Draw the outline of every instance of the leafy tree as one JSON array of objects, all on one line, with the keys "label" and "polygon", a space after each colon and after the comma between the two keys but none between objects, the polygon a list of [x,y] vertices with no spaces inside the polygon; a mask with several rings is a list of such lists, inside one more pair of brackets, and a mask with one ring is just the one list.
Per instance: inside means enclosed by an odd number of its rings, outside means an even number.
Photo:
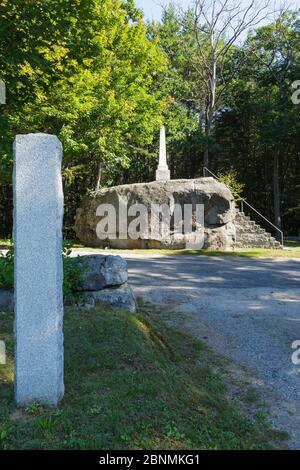
[{"label": "leafy tree", "polygon": [[228,169],[233,165],[246,185],[245,190],[248,200],[280,228],[283,217],[285,230],[297,233],[296,212],[300,200],[299,187],[299,107],[291,103],[292,83],[299,74],[299,22],[297,13],[287,12],[276,22],[257,29],[250,34],[244,47],[247,49],[247,60],[237,74],[226,94],[225,107],[216,119],[216,137],[223,152],[214,156],[216,168]]},{"label": "leafy tree", "polygon": [[[299,229],[300,185],[299,105],[291,103],[292,83],[300,78],[300,27],[299,12],[284,12],[275,22],[253,29],[243,43],[238,44],[237,39],[249,24],[228,11],[229,1],[213,2],[215,14],[220,13],[217,23],[204,13],[213,13],[202,0],[196,2],[196,7],[183,13],[173,6],[167,7],[161,22],[144,23],[142,12],[135,6],[134,0],[0,0],[0,78],[7,84],[7,104],[0,107],[0,232],[11,233],[12,196],[11,192],[12,142],[16,132],[48,132],[58,135],[64,146],[63,174],[67,213],[65,221],[66,233],[72,236],[73,217],[83,195],[99,186],[153,180],[157,166],[159,125],[164,121],[167,129],[169,161],[173,178],[191,178],[201,175],[204,154],[215,174],[231,175],[245,185],[244,194],[249,202],[288,233],[295,234]],[[253,25],[256,21],[256,16],[264,5],[255,10],[251,0],[252,10],[248,17]]]},{"label": "leafy tree", "polygon": [[264,140],[273,154],[273,188],[275,224],[280,230],[282,227],[282,222],[280,198],[280,167],[286,148],[286,140],[289,135],[290,128],[294,123],[294,110],[291,101],[291,90],[289,78],[291,74],[299,39],[299,31],[297,31],[297,26],[296,15],[291,12],[285,12],[279,17],[277,21],[265,27],[261,28],[255,33],[249,37],[248,44],[260,67],[260,82],[263,86],[267,81],[269,89],[269,98],[270,106],[268,114],[269,120],[264,126],[265,133]]},{"label": "leafy tree", "polygon": [[0,75],[6,84],[8,92],[7,106],[3,107],[1,117],[2,129],[0,146],[1,156],[1,185],[10,183],[11,165],[11,145],[15,133],[38,132],[54,133],[61,139],[64,147],[64,170],[67,207],[72,207],[66,221],[71,225],[79,195],[90,189],[98,188],[102,184],[112,184],[117,170],[128,166],[130,155],[134,147],[150,144],[155,129],[159,127],[165,103],[164,97],[156,86],[156,76],[166,68],[166,57],[160,52],[156,42],[148,40],[146,27],[132,1],[127,2],[116,0],[72,0],[65,2],[58,0],[5,0],[1,2],[0,19],[1,23],[0,40]]},{"label": "leafy tree", "polygon": [[204,168],[209,166],[209,143],[215,116],[222,106],[222,98],[232,78],[237,72],[242,63],[238,61],[231,61],[229,68],[227,65],[235,45],[245,31],[252,26],[256,25],[266,17],[266,11],[271,1],[259,3],[255,0],[250,0],[248,4],[242,5],[230,0],[213,0],[209,3],[205,0],[195,0],[192,25],[196,53],[191,58],[191,63],[199,79],[203,84],[203,122],[206,139],[204,154]]},{"label": "leafy tree", "polygon": [[226,185],[230,190],[234,198],[235,202],[240,202],[243,198],[243,191],[245,187],[245,184],[238,181],[238,178],[237,171],[232,168],[226,173],[219,173],[218,175],[218,179]]},{"label": "leafy tree", "polygon": [[[225,56],[221,55],[218,60],[216,91],[218,97],[213,115],[214,125],[211,129],[209,141],[205,133],[196,133],[197,127],[201,129],[206,90],[202,85],[204,81],[196,69],[194,61],[198,60],[199,66],[204,54],[209,58],[211,48],[205,44],[205,30],[202,31],[201,42],[203,49],[198,59],[194,36],[193,12],[189,11],[182,15],[173,7],[166,11],[161,24],[156,26],[160,44],[169,59],[170,67],[162,84],[172,98],[165,119],[169,133],[169,147],[173,177],[192,177],[198,174],[197,170],[201,164],[201,152],[207,150],[207,143],[211,157],[211,169],[216,173],[227,174],[234,168],[237,179],[243,182],[247,199],[280,228],[280,217],[284,218],[286,230],[297,234],[297,216],[300,204],[299,183],[299,107],[292,103],[291,98],[293,81],[299,79],[299,14],[295,12],[282,12],[274,23],[251,30],[244,44],[230,46]],[[219,48],[223,45],[226,38],[220,37]],[[206,70],[204,64],[201,70],[204,75]],[[189,117],[186,121],[183,116]]]}]

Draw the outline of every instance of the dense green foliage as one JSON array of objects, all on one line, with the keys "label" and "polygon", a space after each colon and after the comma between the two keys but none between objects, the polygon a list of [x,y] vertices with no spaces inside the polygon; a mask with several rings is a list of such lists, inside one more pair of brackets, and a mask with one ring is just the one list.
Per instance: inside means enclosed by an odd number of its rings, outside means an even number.
[{"label": "dense green foliage", "polygon": [[[233,46],[228,53],[225,70],[218,80],[218,89],[225,87],[220,106],[214,117],[214,125],[208,142],[210,157],[210,169],[216,174],[227,174],[234,170],[237,180],[245,186],[243,196],[273,222],[275,220],[274,199],[274,160],[278,158],[278,196],[283,224],[283,228],[286,234],[297,235],[299,230],[300,208],[300,148],[299,144],[300,124],[300,106],[292,103],[292,83],[300,77],[300,19],[297,13],[287,12],[276,22],[250,31],[243,45]],[[156,33],[164,50],[170,61],[169,71],[170,77],[165,77],[164,83],[173,99],[166,116],[169,136],[169,155],[173,178],[202,176],[203,154],[206,143],[202,117],[204,109],[202,83],[197,80],[197,75],[193,66],[196,47],[190,25],[191,11],[183,18],[172,6],[165,14],[161,24],[156,25]]]},{"label": "dense green foliage", "polygon": [[155,41],[148,40],[146,27],[132,6],[132,2],[121,2],[117,0],[73,0],[66,2],[55,0],[5,0],[0,2],[0,77],[7,85],[7,106],[1,106],[0,164],[2,193],[4,197],[11,180],[12,141],[15,134],[40,131],[57,134],[64,146],[64,186],[66,198],[66,225],[73,224],[74,210],[82,194],[103,182],[110,185],[128,165],[130,154],[140,147],[151,142],[154,131],[159,127],[164,103],[157,82],[157,74],[164,70],[166,59],[159,50]]},{"label": "dense green foliage", "polygon": [[[153,180],[157,163],[159,125],[164,120],[167,130],[169,162],[173,178],[191,178],[203,175],[203,151],[209,147],[209,166],[214,173],[223,175],[235,172],[236,180],[245,185],[244,197],[271,220],[283,225],[286,234],[296,235],[299,228],[300,206],[300,148],[299,144],[300,106],[292,103],[292,83],[300,78],[300,21],[298,12],[286,12],[278,21],[250,30],[243,44],[233,44],[229,49],[221,71],[217,71],[217,91],[224,90],[208,137],[204,131],[205,89],[196,68],[199,49],[193,29],[195,23],[192,10],[182,14],[173,6],[166,10],[160,23],[145,24],[140,11],[135,8],[133,0],[71,0],[67,2],[56,0],[0,0],[0,78],[7,84],[7,105],[0,107],[0,235],[11,235],[12,215],[11,176],[12,164],[12,141],[16,133],[41,131],[57,134],[64,145],[63,175],[66,204],[65,235],[71,237],[75,212],[83,195],[100,186]],[[205,40],[200,36],[201,46],[205,52]]]},{"label": "dense green foliage", "polygon": [[217,175],[219,180],[225,184],[231,191],[236,203],[238,203],[242,198],[243,200],[243,193],[245,185],[244,184],[239,182],[238,179],[236,170],[230,169],[231,170],[226,173],[220,173]]}]

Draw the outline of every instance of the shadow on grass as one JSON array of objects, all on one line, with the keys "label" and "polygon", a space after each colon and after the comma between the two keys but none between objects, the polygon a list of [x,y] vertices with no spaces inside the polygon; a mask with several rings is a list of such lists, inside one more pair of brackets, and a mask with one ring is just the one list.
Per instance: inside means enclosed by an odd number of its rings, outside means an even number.
[{"label": "shadow on grass", "polygon": [[[251,449],[269,448],[274,435],[265,422],[253,422],[240,415],[237,407],[228,401],[221,378],[212,372],[213,356],[201,342],[178,330],[167,327],[157,319],[153,320],[149,306],[136,315],[99,306],[95,311],[84,311],[69,309],[65,310],[65,376],[66,394],[58,409],[46,409],[35,403],[23,409],[16,409],[13,399],[13,356],[10,348],[8,365],[0,368],[0,449]],[[0,314],[0,331],[12,346],[12,315]]]}]

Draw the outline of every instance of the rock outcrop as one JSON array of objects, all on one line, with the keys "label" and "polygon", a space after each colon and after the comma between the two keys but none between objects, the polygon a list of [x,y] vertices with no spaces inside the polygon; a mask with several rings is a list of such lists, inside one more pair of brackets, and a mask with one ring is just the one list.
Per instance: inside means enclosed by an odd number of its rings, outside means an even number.
[{"label": "rock outcrop", "polygon": [[[182,209],[185,205],[192,205],[194,209],[198,205],[204,205],[203,248],[215,250],[228,250],[233,247],[235,239],[235,227],[234,223],[235,215],[233,196],[227,187],[213,178],[201,178],[192,180],[175,180],[160,182],[142,183],[112,187],[95,192],[86,197],[77,212],[75,224],[75,229],[78,239],[89,246],[98,247],[107,247],[124,249],[145,248],[165,248],[182,249],[188,247],[194,236],[194,233],[178,233],[174,226],[174,207],[179,205]],[[119,223],[121,214],[129,210],[129,208],[138,204],[147,208],[149,227],[151,215],[152,205],[167,205],[170,209],[171,219],[170,230],[171,236],[166,238],[155,236],[150,230],[142,232],[136,240],[129,237],[124,237],[124,223],[121,229]],[[116,213],[116,233],[108,233],[106,238],[97,236],[97,227],[102,217],[96,214],[99,206],[106,207],[103,205],[112,205]],[[129,225],[137,217],[128,215],[126,231]],[[160,223],[159,217],[156,224]]]}]

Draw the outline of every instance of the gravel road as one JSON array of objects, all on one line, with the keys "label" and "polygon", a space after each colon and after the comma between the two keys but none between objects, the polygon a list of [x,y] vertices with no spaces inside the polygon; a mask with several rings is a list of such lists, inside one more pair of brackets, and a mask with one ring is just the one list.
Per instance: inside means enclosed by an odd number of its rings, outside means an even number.
[{"label": "gravel road", "polygon": [[273,425],[290,433],[289,447],[300,450],[300,367],[292,363],[292,343],[296,340],[300,340],[300,260],[282,259],[262,259],[229,257],[155,256],[131,254],[125,257],[128,261],[131,284],[137,296],[156,304],[168,306],[174,313],[174,322],[181,322],[183,327],[210,345],[214,351],[230,360],[235,371],[243,371],[243,377],[236,373],[242,387],[245,381],[258,389],[264,400]]}]

